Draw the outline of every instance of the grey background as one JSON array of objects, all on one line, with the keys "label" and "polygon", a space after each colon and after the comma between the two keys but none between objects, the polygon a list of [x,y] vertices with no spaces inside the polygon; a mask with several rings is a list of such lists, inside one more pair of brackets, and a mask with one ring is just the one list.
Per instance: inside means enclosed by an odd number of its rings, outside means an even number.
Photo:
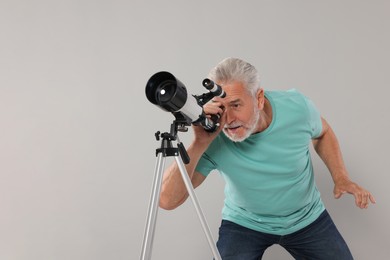
[{"label": "grey background", "polygon": [[[390,253],[388,236],[390,208],[388,197],[389,175],[389,119],[390,1],[335,1],[161,1],[81,0],[53,1],[1,0],[0,6],[0,260],[62,260],[139,259],[156,157],[155,150],[159,144],[153,137],[157,130],[167,131],[174,117],[149,103],[144,94],[146,82],[153,73],[162,70],[170,71],[185,84],[191,94],[204,93],[201,82],[211,67],[224,58],[230,56],[243,58],[254,64],[261,73],[263,87],[270,90],[296,88],[312,98],[338,135],[346,164],[353,179],[375,195],[378,203],[367,210],[358,209],[350,195],[334,201],[332,191],[333,185],[329,174],[317,156],[313,155],[317,182],[325,204],[348,243],[356,259],[387,259]],[[211,259],[212,256],[191,202],[174,211],[159,211],[153,254],[153,259]],[[213,174],[196,192],[216,240],[223,200],[223,183],[218,174]],[[263,259],[292,259],[282,248],[273,245],[266,253]],[[180,135],[183,142],[188,146],[193,136],[191,132]]]}]

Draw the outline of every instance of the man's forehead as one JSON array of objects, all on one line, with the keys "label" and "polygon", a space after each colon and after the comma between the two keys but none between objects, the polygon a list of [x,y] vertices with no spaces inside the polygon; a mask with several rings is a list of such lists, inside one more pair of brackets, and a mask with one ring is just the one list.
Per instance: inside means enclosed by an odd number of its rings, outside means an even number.
[{"label": "man's forehead", "polygon": [[217,97],[213,97],[213,101],[225,103],[231,103],[238,102],[242,100],[247,98],[249,94],[245,87],[242,83],[238,82],[232,82],[234,83],[223,84],[222,87],[226,94],[226,98]]},{"label": "man's forehead", "polygon": [[236,103],[241,102],[242,98],[235,96],[228,96],[228,95],[224,98],[218,97],[214,97],[213,100],[214,102],[229,103]]}]

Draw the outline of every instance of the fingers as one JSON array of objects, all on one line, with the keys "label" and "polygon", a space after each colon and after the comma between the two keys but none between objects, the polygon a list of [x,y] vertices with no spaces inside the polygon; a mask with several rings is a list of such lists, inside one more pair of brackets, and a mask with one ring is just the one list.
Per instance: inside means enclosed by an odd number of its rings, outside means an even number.
[{"label": "fingers", "polygon": [[211,101],[204,105],[203,107],[205,114],[217,114],[222,115],[223,113],[222,104],[221,102],[217,102]]},{"label": "fingers", "polygon": [[368,208],[369,204],[371,203],[375,204],[376,202],[374,196],[368,191],[361,187],[355,183],[351,182],[347,182],[349,183],[344,183],[341,185],[336,185],[335,189],[334,190],[334,198],[339,199],[343,194],[348,193],[352,194],[354,197],[356,206],[362,209],[364,209]]},{"label": "fingers", "polygon": [[370,202],[374,204],[376,203],[376,202],[372,194],[369,192],[365,190],[363,190],[353,195],[355,196],[355,201],[356,205],[362,209],[364,209],[368,208]]},{"label": "fingers", "polygon": [[209,118],[211,118],[211,115],[218,115],[219,119],[212,118],[212,119],[214,123],[218,123],[217,126],[216,124],[217,128],[216,130],[211,132],[207,131],[202,127],[198,125],[194,125],[193,127],[195,134],[195,138],[198,140],[204,140],[201,142],[211,142],[219,133],[221,131],[224,124],[225,119],[224,112],[224,108],[222,103],[218,101],[211,100],[203,106],[203,111],[205,115]]}]

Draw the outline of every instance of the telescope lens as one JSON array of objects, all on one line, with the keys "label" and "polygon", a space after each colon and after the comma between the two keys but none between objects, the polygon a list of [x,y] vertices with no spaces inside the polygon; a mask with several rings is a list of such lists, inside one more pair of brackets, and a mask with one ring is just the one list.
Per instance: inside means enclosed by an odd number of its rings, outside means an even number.
[{"label": "telescope lens", "polygon": [[176,87],[175,83],[171,81],[166,81],[168,82],[164,82],[157,88],[156,95],[156,100],[157,100],[161,103],[165,103],[169,101],[174,96]]}]

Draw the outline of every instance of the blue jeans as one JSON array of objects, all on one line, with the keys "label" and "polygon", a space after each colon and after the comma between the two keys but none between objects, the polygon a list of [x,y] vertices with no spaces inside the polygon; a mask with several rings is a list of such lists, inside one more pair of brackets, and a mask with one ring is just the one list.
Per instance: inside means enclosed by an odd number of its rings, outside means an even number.
[{"label": "blue jeans", "polygon": [[278,244],[287,250],[295,259],[336,260],[349,260],[353,258],[346,243],[340,234],[327,211],[325,210],[315,221],[306,227],[296,232],[286,235],[273,235],[252,230],[241,226],[227,220],[223,220],[220,228],[217,246],[223,260],[256,260],[261,259],[265,250],[273,244]]}]

